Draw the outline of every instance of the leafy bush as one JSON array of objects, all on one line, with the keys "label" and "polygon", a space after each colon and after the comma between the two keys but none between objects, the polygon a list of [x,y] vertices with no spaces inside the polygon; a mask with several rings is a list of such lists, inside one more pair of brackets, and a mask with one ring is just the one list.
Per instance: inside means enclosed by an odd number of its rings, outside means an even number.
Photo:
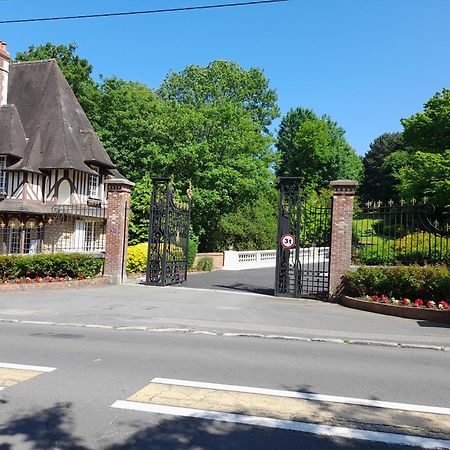
[{"label": "leafy bush", "polygon": [[[127,272],[132,273],[142,273],[146,271],[147,263],[148,244],[146,242],[128,247],[127,266]],[[193,240],[189,240],[188,257],[188,268],[192,267],[197,251],[197,243]],[[173,246],[171,254],[167,255],[169,260],[176,260],[183,259],[183,252],[181,248]]]},{"label": "leafy bush", "polygon": [[141,273],[146,271],[147,259],[148,246],[147,241],[143,243],[128,247],[127,264],[127,272],[132,273]]},{"label": "leafy bush", "polygon": [[213,259],[209,256],[204,256],[199,260],[197,264],[197,268],[198,270],[208,272],[213,270]]},{"label": "leafy bush", "polygon": [[192,268],[197,252],[198,248],[198,245],[196,241],[191,239],[189,240],[188,249],[188,267],[189,269]]},{"label": "leafy bush", "polygon": [[75,278],[80,276],[84,278],[98,275],[102,269],[103,259],[94,257],[89,255],[73,253],[69,254],[61,253],[53,254],[21,255],[0,256],[0,278],[6,278],[10,279],[15,278],[28,277],[33,278],[37,276],[42,277],[48,276],[55,277],[66,277]]},{"label": "leafy bush", "polygon": [[398,260],[404,262],[414,261],[423,265],[426,262],[450,262],[450,257],[449,238],[426,232],[417,232],[415,233],[409,234],[401,239],[396,240],[394,244]]},{"label": "leafy bush", "polygon": [[380,295],[384,294],[396,298],[405,298],[439,301],[447,298],[450,291],[450,269],[446,266],[424,266],[413,265],[409,266],[377,267],[368,267],[364,266],[360,268],[355,272],[347,273],[344,280],[344,292],[349,295],[357,296],[374,295]]}]

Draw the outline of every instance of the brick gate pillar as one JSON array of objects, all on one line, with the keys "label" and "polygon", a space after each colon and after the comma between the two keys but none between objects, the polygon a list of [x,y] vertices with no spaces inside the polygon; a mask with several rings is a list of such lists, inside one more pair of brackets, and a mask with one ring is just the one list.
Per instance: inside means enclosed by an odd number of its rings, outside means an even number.
[{"label": "brick gate pillar", "polygon": [[126,179],[116,178],[105,180],[107,187],[107,205],[106,212],[107,216],[106,227],[106,239],[104,269],[104,275],[111,284],[120,284],[126,281],[126,267],[128,240],[128,230],[131,193],[134,184]]},{"label": "brick gate pillar", "polygon": [[342,276],[349,271],[351,264],[352,234],[353,204],[356,189],[358,185],[357,181],[345,180],[337,180],[330,183],[333,192],[332,215],[331,241],[330,248],[330,285],[329,292],[331,300],[338,295],[340,291]]}]

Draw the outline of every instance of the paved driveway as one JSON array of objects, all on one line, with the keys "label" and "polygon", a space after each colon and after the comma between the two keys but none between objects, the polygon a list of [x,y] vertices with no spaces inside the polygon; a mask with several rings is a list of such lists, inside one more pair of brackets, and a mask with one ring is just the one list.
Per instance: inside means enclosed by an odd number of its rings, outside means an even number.
[{"label": "paved driveway", "polygon": [[198,273],[188,274],[188,281],[184,283],[180,287],[202,288],[207,289],[239,291],[270,295],[274,295],[275,272],[275,268],[263,268],[261,269],[250,269],[238,271],[220,270],[207,273]]}]

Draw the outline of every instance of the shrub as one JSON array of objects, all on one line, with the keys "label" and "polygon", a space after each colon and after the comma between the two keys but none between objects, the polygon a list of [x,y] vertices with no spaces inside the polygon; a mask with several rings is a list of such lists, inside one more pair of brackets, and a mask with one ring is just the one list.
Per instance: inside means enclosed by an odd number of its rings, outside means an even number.
[{"label": "shrub", "polygon": [[361,267],[357,271],[346,274],[344,281],[344,293],[355,296],[376,295],[386,295],[397,298],[408,298],[415,299],[420,298],[427,301],[440,301],[447,298],[450,288],[450,272],[448,266],[423,266],[413,265],[411,266],[377,267]]},{"label": "shrub", "polygon": [[426,232],[418,232],[409,234],[400,239],[397,239],[394,243],[398,261],[409,262],[414,261],[421,264],[428,262],[450,262],[450,257],[449,238]]},{"label": "shrub", "polygon": [[191,239],[189,240],[188,249],[188,267],[189,269],[192,268],[197,252],[198,248],[198,245],[196,241]]},{"label": "shrub", "polygon": [[[146,242],[128,247],[127,266],[127,272],[132,273],[142,273],[146,271],[147,263],[148,244]],[[196,241],[190,240],[188,250],[188,268],[192,267],[197,251],[197,246]],[[171,252],[168,256],[168,260],[178,260],[183,259],[183,249],[173,246]]]},{"label": "shrub", "polygon": [[128,247],[127,264],[127,272],[132,273],[141,273],[146,271],[147,259],[148,246],[147,241],[143,243]]},{"label": "shrub", "polygon": [[208,272],[213,270],[213,261],[212,257],[208,256],[204,256],[198,261],[197,265],[197,269],[203,271]]},{"label": "shrub", "polygon": [[56,253],[54,254],[20,255],[0,256],[0,278],[6,278],[11,279],[15,278],[28,277],[32,278],[49,276],[54,277],[66,277],[75,278],[79,276],[84,278],[98,275],[102,269],[103,259],[94,257],[89,255],[73,253],[68,254],[62,253]]}]

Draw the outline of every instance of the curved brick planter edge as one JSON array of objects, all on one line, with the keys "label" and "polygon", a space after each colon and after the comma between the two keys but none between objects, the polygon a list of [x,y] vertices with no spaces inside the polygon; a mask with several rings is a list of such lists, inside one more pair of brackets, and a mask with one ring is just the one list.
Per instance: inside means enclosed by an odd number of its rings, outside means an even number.
[{"label": "curved brick planter edge", "polygon": [[442,323],[450,323],[450,310],[441,311],[436,309],[431,309],[403,306],[398,306],[368,301],[343,295],[340,298],[339,303],[344,306],[365,311],[388,315],[418,320],[424,320]]},{"label": "curved brick planter edge", "polygon": [[24,283],[17,284],[13,282],[5,284],[0,284],[0,291],[24,290],[43,289],[48,289],[73,288],[77,288],[95,286],[101,285],[108,284],[107,278],[103,277],[99,277],[95,278],[82,280],[75,280],[58,282],[58,281],[51,282],[33,283],[28,284]]}]

